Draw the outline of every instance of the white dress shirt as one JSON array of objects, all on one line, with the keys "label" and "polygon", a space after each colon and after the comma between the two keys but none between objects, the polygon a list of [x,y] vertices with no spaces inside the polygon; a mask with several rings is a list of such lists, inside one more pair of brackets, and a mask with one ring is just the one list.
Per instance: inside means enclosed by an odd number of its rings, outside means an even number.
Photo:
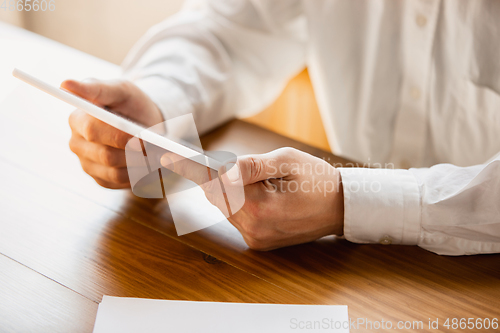
[{"label": "white dress shirt", "polygon": [[418,245],[435,253],[453,255],[500,252],[500,155],[492,159],[500,150],[500,2],[493,0],[457,1],[453,0],[401,1],[329,0],[209,0],[189,2],[181,12],[154,27],[134,46],[124,63],[125,75],[132,80],[154,100],[167,118],[191,112],[202,133],[233,117],[245,117],[258,112],[274,101],[289,80],[307,65],[332,153],[373,166],[394,166],[401,169],[378,172],[368,169],[341,169],[344,186],[346,238],[353,242]]}]

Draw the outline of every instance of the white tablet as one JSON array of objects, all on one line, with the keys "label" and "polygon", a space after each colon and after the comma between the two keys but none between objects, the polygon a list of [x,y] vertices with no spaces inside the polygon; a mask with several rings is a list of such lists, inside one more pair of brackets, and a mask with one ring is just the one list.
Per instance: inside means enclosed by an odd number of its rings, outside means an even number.
[{"label": "white tablet", "polygon": [[75,107],[84,111],[88,114],[122,131],[152,144],[215,170],[218,170],[223,163],[203,154],[186,144],[182,144],[149,130],[138,124],[117,114],[113,113],[63,89],[53,86],[16,68],[13,71],[13,76]]}]

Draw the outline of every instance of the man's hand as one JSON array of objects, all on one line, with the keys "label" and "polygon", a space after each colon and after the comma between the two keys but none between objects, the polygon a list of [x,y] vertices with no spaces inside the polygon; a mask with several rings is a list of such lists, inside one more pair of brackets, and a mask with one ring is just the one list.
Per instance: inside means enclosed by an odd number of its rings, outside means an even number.
[{"label": "man's hand", "polygon": [[[88,174],[93,177],[95,181],[103,187],[115,189],[130,187],[126,165],[125,146],[131,136],[77,109],[71,115],[69,119],[72,135],[69,145],[71,150],[79,157],[83,170]],[[117,113],[121,114],[142,124],[147,128],[163,121],[161,112],[150,98],[131,82],[123,80],[110,81],[86,80],[82,82],[67,80],[62,83],[61,87],[97,105],[107,107]]]},{"label": "man's hand", "polygon": [[[245,201],[243,207],[232,215],[228,219],[241,233],[249,247],[256,250],[268,250],[312,241],[328,235],[342,235],[344,212],[343,192],[339,171],[325,161],[295,149],[289,148],[282,148],[266,154],[239,157],[235,165],[223,167],[218,174],[227,195],[227,200],[231,204],[231,187],[244,185]],[[227,201],[214,191],[213,183],[208,180],[218,176],[209,169],[187,159],[183,159],[172,153],[167,153],[162,158],[162,166],[195,182],[202,187],[209,201],[223,211],[227,209]]]}]

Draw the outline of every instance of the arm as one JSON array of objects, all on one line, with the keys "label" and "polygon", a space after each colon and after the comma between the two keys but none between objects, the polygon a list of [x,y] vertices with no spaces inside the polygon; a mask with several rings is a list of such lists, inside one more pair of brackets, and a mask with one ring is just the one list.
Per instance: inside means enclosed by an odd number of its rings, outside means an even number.
[{"label": "arm", "polygon": [[[106,82],[95,80],[88,82],[64,81],[62,87],[98,105],[106,106],[149,127],[176,116],[193,112],[199,134],[205,132],[236,115],[240,116],[259,111],[275,99],[289,79],[304,67],[305,60],[304,41],[305,22],[301,16],[300,0],[280,0],[264,2],[245,0],[229,1],[215,0],[202,2],[197,8],[188,7],[177,15],[154,27],[137,44],[124,62],[125,76],[134,83],[127,80]],[[83,169],[101,185],[110,188],[130,188],[125,162],[124,148],[129,136],[77,110],[70,116],[70,125],[72,130],[71,149],[80,159]]]},{"label": "arm", "polygon": [[210,0],[199,2],[198,6],[187,6],[181,12],[151,29],[134,47],[123,63],[124,74],[145,92],[158,105],[165,119],[192,112],[200,134],[235,116],[244,116],[260,111],[276,98],[290,78],[305,66],[305,52],[304,35],[306,30],[305,21],[301,14],[300,2],[293,0],[283,0],[267,2],[244,0],[233,1]]},{"label": "arm", "polygon": [[345,213],[344,220],[344,232],[347,239],[354,242],[365,243],[399,244],[416,245],[438,254],[457,255],[500,252],[500,155],[486,164],[468,167],[459,167],[448,164],[441,164],[428,168],[404,170],[391,170],[387,171],[364,169],[340,169],[344,186]]},{"label": "arm", "polygon": [[[400,170],[357,168],[335,168],[326,162],[303,152],[288,148],[282,148],[266,154],[242,156],[228,169],[219,169],[219,176],[226,190],[228,203],[239,207],[227,218],[242,234],[249,247],[259,250],[267,250],[311,241],[329,235],[344,235],[350,241],[358,243],[371,243],[417,245],[439,254],[456,255],[500,252],[500,156],[483,165],[462,168],[444,163],[427,169]],[[209,200],[221,210],[226,207],[225,198],[210,185],[205,168],[185,159],[176,158],[174,154],[168,152],[162,161],[163,166],[199,184],[204,190]],[[244,187],[244,198],[236,191],[237,187]],[[215,173],[211,179],[218,178]]]}]

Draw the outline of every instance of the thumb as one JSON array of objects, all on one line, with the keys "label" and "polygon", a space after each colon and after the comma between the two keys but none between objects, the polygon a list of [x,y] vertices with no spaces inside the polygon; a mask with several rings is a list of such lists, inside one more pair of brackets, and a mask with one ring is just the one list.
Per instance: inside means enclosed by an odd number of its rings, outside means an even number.
[{"label": "thumb", "polygon": [[236,164],[232,163],[232,165],[223,167],[222,173],[226,173],[227,178],[231,183],[242,182],[243,186],[255,183],[272,178],[280,178],[288,175],[288,167],[283,170],[277,166],[278,160],[274,154],[268,153],[270,154],[252,155],[238,157]]},{"label": "thumb", "polygon": [[98,79],[86,79],[82,81],[70,80],[66,80],[61,83],[61,88],[69,91],[95,104],[105,106],[112,106],[123,102],[127,95],[126,86],[119,82],[96,80]]}]

